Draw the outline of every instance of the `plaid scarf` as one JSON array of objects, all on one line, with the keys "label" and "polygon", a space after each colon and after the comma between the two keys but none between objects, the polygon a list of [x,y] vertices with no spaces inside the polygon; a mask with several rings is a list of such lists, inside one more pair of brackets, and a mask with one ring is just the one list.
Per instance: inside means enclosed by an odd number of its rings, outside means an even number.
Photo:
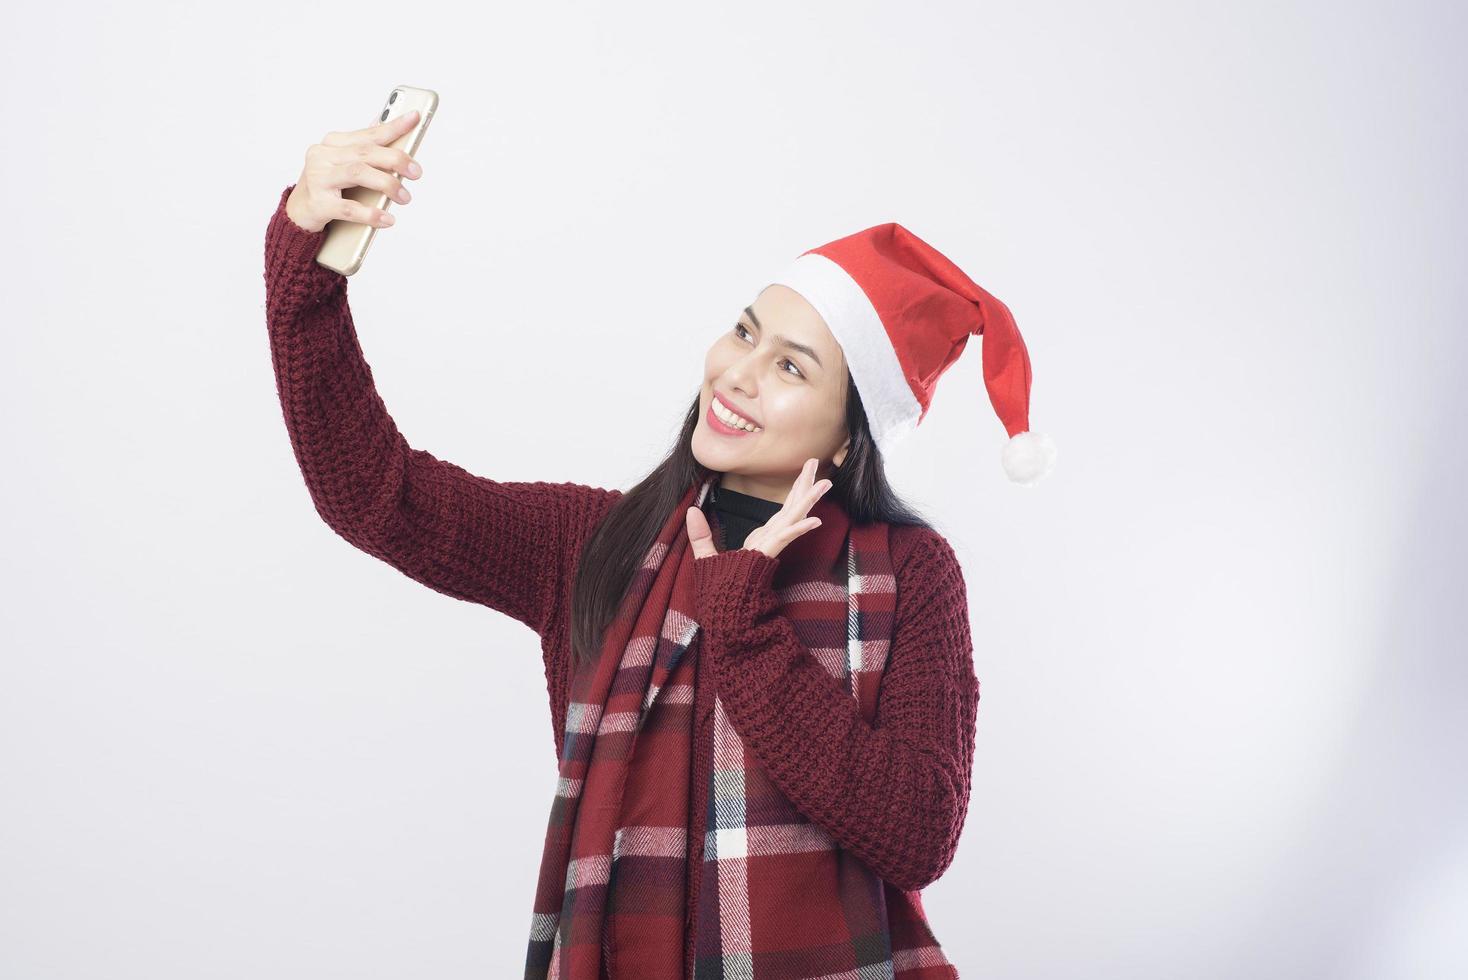
[{"label": "plaid scarf", "polygon": [[[557,782],[540,869],[525,970],[526,980],[595,980],[612,975],[642,980],[684,977],[685,919],[689,814],[694,743],[694,657],[683,656],[697,637],[692,554],[684,522],[691,502],[701,507],[715,476],[687,489],[634,575],[596,661],[573,676]],[[695,980],[827,978],[926,980],[957,977],[928,927],[917,892],[905,892],[884,881],[795,808],[776,788],[733,728],[715,694],[706,829],[696,928]],[[817,501],[822,524],[787,545],[772,584],[802,644],[858,702],[863,717],[871,723],[891,637],[896,595],[886,523],[852,526],[838,505]]]}]

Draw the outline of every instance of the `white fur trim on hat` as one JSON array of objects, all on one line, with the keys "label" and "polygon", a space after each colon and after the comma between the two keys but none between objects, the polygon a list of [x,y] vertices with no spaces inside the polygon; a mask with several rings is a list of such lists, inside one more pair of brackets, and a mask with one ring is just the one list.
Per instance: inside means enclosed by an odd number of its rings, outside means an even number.
[{"label": "white fur trim on hat", "polygon": [[922,408],[907,382],[895,348],[868,296],[856,281],[836,262],[814,251],[798,256],[767,284],[782,284],[802,295],[821,316],[842,349],[880,452],[884,455],[917,426]]}]

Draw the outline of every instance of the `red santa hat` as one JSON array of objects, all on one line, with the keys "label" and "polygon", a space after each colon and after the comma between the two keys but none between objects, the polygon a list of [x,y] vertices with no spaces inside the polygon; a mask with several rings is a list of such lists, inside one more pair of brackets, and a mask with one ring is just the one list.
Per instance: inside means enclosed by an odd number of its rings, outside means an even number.
[{"label": "red santa hat", "polygon": [[782,284],[798,292],[817,310],[841,346],[879,448],[884,455],[925,418],[938,379],[963,351],[970,335],[982,335],[983,375],[990,400],[1009,437],[1001,451],[1001,463],[1010,480],[1031,487],[1052,471],[1057,453],[1052,439],[1029,429],[1029,398],[1032,374],[1028,353],[1009,309],[938,251],[896,222],[877,225],[806,251],[787,264],[768,284]]}]

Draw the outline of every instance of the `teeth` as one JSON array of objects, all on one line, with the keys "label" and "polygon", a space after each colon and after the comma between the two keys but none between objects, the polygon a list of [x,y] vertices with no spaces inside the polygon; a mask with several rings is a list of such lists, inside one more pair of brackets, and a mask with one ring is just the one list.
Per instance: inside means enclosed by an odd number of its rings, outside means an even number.
[{"label": "teeth", "polygon": [[727,424],[737,428],[741,428],[751,432],[759,431],[759,427],[726,409],[718,398],[713,398],[712,403],[714,412],[719,419]]}]

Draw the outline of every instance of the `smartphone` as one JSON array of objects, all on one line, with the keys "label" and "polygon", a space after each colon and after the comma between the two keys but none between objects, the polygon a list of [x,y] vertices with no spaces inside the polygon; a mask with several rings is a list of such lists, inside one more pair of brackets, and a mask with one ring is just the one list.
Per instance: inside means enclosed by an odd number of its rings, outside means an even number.
[{"label": "smartphone", "polygon": [[[378,227],[372,225],[335,218],[327,223],[323,243],[316,257],[316,262],[349,277],[360,269]],[[389,145],[407,153],[409,157],[415,157],[438,104],[438,94],[429,89],[400,85],[392,89],[373,124],[384,122],[417,109],[419,114],[416,124]],[[356,186],[342,190],[342,196],[376,209],[386,209],[392,200],[387,194],[374,188]]]}]

